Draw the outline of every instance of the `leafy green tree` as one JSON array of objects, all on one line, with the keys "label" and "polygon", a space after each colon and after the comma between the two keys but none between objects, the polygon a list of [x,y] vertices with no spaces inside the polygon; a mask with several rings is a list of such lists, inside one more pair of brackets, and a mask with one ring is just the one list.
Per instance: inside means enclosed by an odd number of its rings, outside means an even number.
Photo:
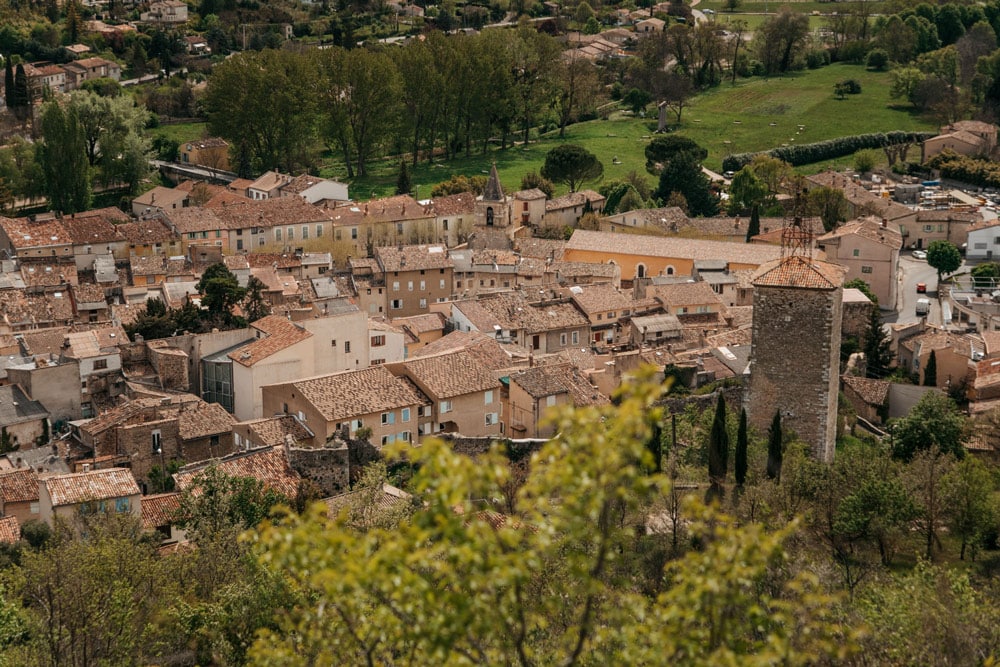
[{"label": "leafy green tree", "polygon": [[689,138],[681,135],[673,134],[655,136],[644,149],[646,160],[646,168],[652,175],[659,175],[664,167],[676,156],[686,152],[693,153],[699,162],[707,157],[708,151]]},{"label": "leafy green tree", "polygon": [[911,496],[900,478],[892,474],[867,477],[840,503],[835,520],[835,530],[840,533],[873,540],[877,545],[883,566],[891,563],[894,550],[893,545],[904,528],[917,517],[918,511]]},{"label": "leafy green tree", "polygon": [[890,78],[890,97],[893,99],[902,99],[912,104],[916,105],[918,98],[918,92],[926,76],[919,68],[913,67],[899,67],[891,70],[889,74]]},{"label": "leafy green tree", "polygon": [[709,437],[708,447],[709,455],[709,479],[714,488],[720,490],[726,479],[727,475],[729,448],[729,438],[726,421],[726,406],[723,394],[720,390],[718,396],[715,413]]},{"label": "leafy green tree", "polygon": [[66,7],[66,13],[64,31],[69,44],[77,43],[84,28],[83,18],[81,14],[81,8],[76,0],[69,0]]},{"label": "leafy green tree", "polygon": [[916,454],[904,470],[904,479],[918,508],[917,526],[924,535],[925,543],[924,558],[932,561],[935,545],[939,551],[942,545],[938,534],[946,509],[943,493],[943,479],[953,467],[955,461],[952,457],[933,450],[924,450]]},{"label": "leafy green tree", "polygon": [[856,278],[844,283],[844,289],[856,289],[862,292],[874,305],[878,306],[878,299],[867,282],[860,278]]},{"label": "leafy green tree", "polygon": [[408,451],[416,470],[411,485],[418,509],[405,521],[359,531],[350,527],[346,511],[331,522],[321,506],[265,527],[259,538],[265,563],[304,593],[300,602],[280,613],[278,629],[262,632],[250,655],[254,664],[391,664],[405,653],[409,664],[530,664],[547,665],[688,663],[717,664],[742,660],[798,665],[849,658],[855,645],[853,629],[842,626],[812,575],[788,575],[768,566],[781,560],[783,532],[769,533],[753,522],[741,527],[710,511],[692,510],[688,528],[702,547],[652,571],[661,584],[656,595],[644,595],[637,590],[636,527],[631,517],[665,489],[663,476],[642,474],[652,461],[645,444],[659,415],[648,384],[629,385],[618,406],[567,411],[557,417],[557,437],[542,446],[518,495],[518,517],[501,520],[472,499],[492,497],[502,485],[508,469],[500,452],[492,452],[475,462],[434,439]]},{"label": "leafy green tree", "polygon": [[958,463],[942,479],[944,501],[947,508],[949,527],[952,533],[961,539],[960,559],[964,560],[968,545],[978,539],[989,529],[995,527],[997,518],[994,513],[992,498],[995,486],[991,472],[975,457],[969,456]]},{"label": "leafy green tree", "polygon": [[664,202],[669,201],[672,194],[678,193],[684,197],[688,207],[688,214],[692,216],[712,216],[717,214],[719,209],[719,198],[712,192],[709,177],[702,172],[700,162],[694,152],[689,151],[680,153],[672,157],[660,176],[659,186],[654,196]]},{"label": "leafy green tree", "polygon": [[971,274],[974,278],[981,279],[995,279],[1000,278],[1000,263],[994,262],[987,262],[978,265],[972,268]]},{"label": "leafy green tree", "polygon": [[780,481],[783,455],[783,437],[780,411],[776,411],[768,432],[768,440],[766,473],[768,478],[773,480]]},{"label": "leafy green tree", "polygon": [[758,59],[762,62],[768,75],[783,73],[791,69],[796,59],[806,44],[809,33],[808,16],[784,7],[767,19],[755,33],[754,46]]},{"label": "leafy green tree", "polygon": [[826,231],[831,231],[836,228],[839,223],[846,221],[848,209],[847,202],[842,189],[819,186],[810,189],[807,195],[807,211],[812,215],[819,215]]},{"label": "leafy green tree", "polygon": [[937,367],[936,354],[935,350],[931,350],[928,360],[923,373],[923,386],[937,387]]},{"label": "leafy green tree", "polygon": [[854,153],[853,160],[854,169],[861,173],[868,173],[873,171],[881,157],[878,151],[874,149],[863,149]]},{"label": "leafy green tree", "polygon": [[59,101],[53,100],[46,104],[42,112],[41,124],[43,139],[37,146],[37,159],[43,170],[47,195],[52,209],[66,214],[88,210],[91,196],[90,171],[86,156],[86,137],[76,112],[72,107],[64,108]]},{"label": "leafy green tree", "polygon": [[953,243],[943,240],[937,240],[930,243],[927,249],[927,261],[930,266],[936,269],[938,281],[941,281],[943,274],[955,272],[961,266],[962,258],[959,250]]},{"label": "leafy green tree", "polygon": [[652,101],[652,97],[647,91],[637,88],[632,88],[622,97],[622,102],[631,110],[636,114],[644,110]]},{"label": "leafy green tree", "polygon": [[595,155],[581,146],[573,144],[562,144],[548,152],[540,172],[543,177],[557,183],[563,183],[567,185],[571,192],[575,192],[579,186],[587,182],[599,180],[603,174],[603,165]]},{"label": "leafy green tree", "polygon": [[876,301],[870,311],[868,327],[865,334],[863,347],[866,361],[866,376],[870,378],[883,379],[889,375],[893,359],[891,348],[891,339],[883,327],[881,315]]},{"label": "leafy green tree", "polygon": [[748,469],[748,427],[746,410],[744,407],[741,411],[737,435],[737,441],[735,450],[734,473],[736,482],[739,487],[743,487],[745,483]]},{"label": "leafy green tree", "polygon": [[264,290],[266,286],[260,279],[255,276],[251,276],[248,280],[245,294],[243,302],[243,311],[248,322],[254,322],[270,314],[270,308],[263,295]]},{"label": "leafy green tree", "polygon": [[749,166],[745,166],[733,176],[729,189],[729,198],[727,206],[729,215],[736,215],[759,206],[768,194],[765,184],[761,181]]},{"label": "leafy green tree", "polygon": [[876,71],[882,71],[889,65],[889,57],[886,51],[879,48],[870,50],[867,55],[865,63],[867,68]]},{"label": "leafy green tree", "polygon": [[224,319],[228,319],[231,315],[233,307],[239,304],[244,298],[246,294],[246,289],[240,287],[237,278],[222,262],[210,266],[206,269],[196,287],[202,296],[201,303],[212,316],[220,316]]},{"label": "leafy green tree", "polygon": [[484,176],[477,176],[467,177],[463,175],[453,175],[450,180],[439,183],[432,188],[431,197],[440,197],[468,192],[478,195],[482,194],[488,179]]},{"label": "leafy green tree", "polygon": [[951,454],[960,459],[965,455],[963,444],[967,429],[967,419],[958,410],[954,402],[944,394],[937,391],[928,391],[911,410],[907,416],[891,423],[893,444],[892,453],[895,458],[908,462],[916,452],[927,449],[937,450],[945,454]]},{"label": "leafy green tree", "polygon": [[521,185],[521,190],[538,189],[545,193],[547,198],[553,198],[555,190],[554,185],[551,180],[543,177],[534,170],[522,176]]},{"label": "leafy green tree", "polygon": [[397,179],[395,194],[398,195],[410,194],[412,190],[412,185],[405,160],[400,162],[400,168]]}]

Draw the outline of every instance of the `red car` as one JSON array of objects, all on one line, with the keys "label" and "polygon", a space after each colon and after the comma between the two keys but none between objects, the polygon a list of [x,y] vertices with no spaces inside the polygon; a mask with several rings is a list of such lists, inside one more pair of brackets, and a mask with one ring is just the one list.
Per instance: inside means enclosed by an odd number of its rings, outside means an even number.
[{"label": "red car", "polygon": [[926,283],[917,283],[916,288],[917,293],[926,293],[927,289]]}]

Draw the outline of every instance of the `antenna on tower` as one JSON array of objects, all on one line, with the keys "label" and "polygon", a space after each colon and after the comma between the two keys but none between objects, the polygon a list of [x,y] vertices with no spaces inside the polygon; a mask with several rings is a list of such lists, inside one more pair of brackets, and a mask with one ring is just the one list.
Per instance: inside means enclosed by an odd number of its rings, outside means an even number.
[{"label": "antenna on tower", "polygon": [[812,259],[813,247],[813,238],[812,229],[803,224],[803,214],[806,208],[806,196],[809,190],[802,186],[802,180],[797,180],[794,186],[793,201],[790,212],[785,216],[781,236],[781,259],[797,256]]}]

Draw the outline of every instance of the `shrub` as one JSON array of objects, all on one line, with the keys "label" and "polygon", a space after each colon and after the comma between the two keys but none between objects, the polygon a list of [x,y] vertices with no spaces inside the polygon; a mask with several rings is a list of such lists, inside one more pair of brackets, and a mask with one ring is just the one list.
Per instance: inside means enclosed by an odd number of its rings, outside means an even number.
[{"label": "shrub", "polygon": [[825,49],[812,49],[806,56],[806,64],[809,69],[817,69],[830,63],[830,55]]},{"label": "shrub", "polygon": [[883,70],[888,65],[889,59],[887,52],[885,50],[876,48],[869,52],[866,59],[866,65],[868,69],[879,71]]},{"label": "shrub", "polygon": [[894,131],[886,133],[874,133],[842,137],[813,143],[779,147],[768,151],[730,155],[723,160],[723,171],[738,171],[756,156],[762,154],[778,158],[794,166],[798,166],[854,154],[859,150],[906,143],[918,143],[935,136],[935,133]]}]

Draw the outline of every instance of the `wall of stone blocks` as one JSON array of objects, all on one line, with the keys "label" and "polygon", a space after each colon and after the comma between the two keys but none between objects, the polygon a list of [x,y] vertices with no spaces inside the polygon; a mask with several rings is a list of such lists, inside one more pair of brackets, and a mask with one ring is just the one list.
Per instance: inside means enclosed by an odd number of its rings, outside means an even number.
[{"label": "wall of stone blocks", "polygon": [[811,447],[814,456],[821,461],[832,462],[835,445],[842,315],[842,289],[826,290],[780,287],[758,287],[755,291],[750,383],[748,397],[748,416],[751,423],[763,433],[768,428],[776,411],[781,411],[783,427],[793,431]]},{"label": "wall of stone blocks", "polygon": [[344,493],[350,489],[350,452],[346,443],[334,447],[308,448],[287,447],[287,453],[291,467],[302,477],[311,481],[317,486],[324,497]]}]

